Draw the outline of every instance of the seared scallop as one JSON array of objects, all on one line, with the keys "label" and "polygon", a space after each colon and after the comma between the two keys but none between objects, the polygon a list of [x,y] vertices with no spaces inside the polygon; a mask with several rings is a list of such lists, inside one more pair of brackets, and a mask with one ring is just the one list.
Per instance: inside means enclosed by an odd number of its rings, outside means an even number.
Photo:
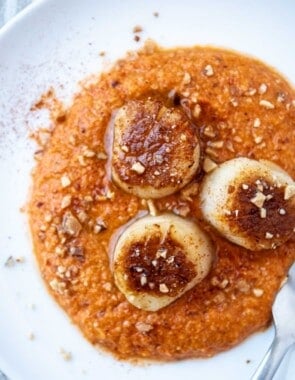
[{"label": "seared scallop", "polygon": [[205,278],[210,270],[214,256],[214,249],[208,236],[193,222],[171,214],[165,214],[160,216],[146,216],[136,221],[126,228],[119,238],[113,251],[112,264],[115,282],[117,286],[131,304],[143,310],[154,311],[161,309],[174,301]]},{"label": "seared scallop", "polygon": [[200,194],[202,211],[205,218],[213,226],[225,237],[232,242],[251,250],[257,250],[275,248],[288,240],[294,232],[295,226],[295,184],[291,177],[280,167],[266,160],[256,160],[240,157],[223,163],[205,178]]},{"label": "seared scallop", "polygon": [[145,100],[136,100],[130,101],[117,111],[114,122],[114,136],[112,158],[112,177],[115,183],[126,192],[131,193],[143,198],[158,198],[169,195],[179,190],[192,180],[199,167],[200,149],[196,128],[181,108],[166,107],[160,100],[149,99]]}]

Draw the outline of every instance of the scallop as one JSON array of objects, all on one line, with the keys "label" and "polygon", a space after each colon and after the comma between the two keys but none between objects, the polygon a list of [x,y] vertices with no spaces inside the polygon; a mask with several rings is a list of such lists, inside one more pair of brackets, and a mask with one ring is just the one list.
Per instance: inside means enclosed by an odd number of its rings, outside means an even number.
[{"label": "scallop", "polygon": [[224,162],[206,177],[202,185],[200,194],[201,206],[204,217],[219,233],[232,242],[253,251],[274,248],[286,242],[294,234],[295,224],[295,188],[293,179],[280,166],[265,160],[257,160],[241,157]]},{"label": "scallop", "polygon": [[126,228],[117,241],[112,254],[112,268],[116,285],[131,304],[140,309],[151,311],[156,311],[170,304],[196,285],[206,277],[210,270],[215,255],[214,248],[208,236],[193,222],[169,213],[158,216],[146,216],[134,222]]},{"label": "scallop", "polygon": [[181,108],[165,106],[161,101],[150,99],[144,100],[131,100],[118,110],[114,120],[114,136],[111,167],[113,181],[123,190],[143,198],[160,198],[175,193],[191,181],[199,168],[200,154],[200,145],[196,127]]}]

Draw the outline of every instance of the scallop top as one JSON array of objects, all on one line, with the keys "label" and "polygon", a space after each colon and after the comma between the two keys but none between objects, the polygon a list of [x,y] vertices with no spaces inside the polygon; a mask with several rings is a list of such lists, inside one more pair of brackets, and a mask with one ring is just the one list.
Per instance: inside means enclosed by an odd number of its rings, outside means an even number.
[{"label": "scallop top", "polygon": [[132,100],[125,104],[117,113],[114,123],[114,137],[112,161],[112,175],[115,182],[124,190],[144,198],[159,198],[174,193],[191,181],[199,166],[200,149],[199,142],[195,126],[182,109],[174,107],[168,107],[160,101],[149,98],[145,100]]}]

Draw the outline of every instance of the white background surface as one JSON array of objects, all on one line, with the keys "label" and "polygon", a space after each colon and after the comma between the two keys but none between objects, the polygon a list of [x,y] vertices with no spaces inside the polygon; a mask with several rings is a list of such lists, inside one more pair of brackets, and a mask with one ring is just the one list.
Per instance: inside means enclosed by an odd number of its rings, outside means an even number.
[{"label": "white background surface", "polygon": [[[272,329],[262,334],[257,334],[235,349],[207,360],[194,360],[168,364],[134,367],[128,364],[117,362],[108,355],[98,352],[84,339],[46,292],[33,258],[25,215],[18,211],[27,199],[34,147],[28,139],[28,130],[26,122],[30,107],[38,97],[52,85],[60,96],[68,102],[78,87],[77,83],[87,75],[98,72],[109,62],[123,55],[125,51],[139,46],[133,39],[132,27],[139,24],[144,28],[143,39],[149,37],[166,46],[201,44],[212,44],[236,49],[258,57],[274,66],[295,82],[294,48],[295,34],[295,1],[217,1],[161,1],[127,0],[123,1],[77,0],[50,0],[35,3],[14,21],[5,26],[0,33],[0,224],[0,367],[12,380],[87,379],[153,379],[172,380],[180,378],[242,380],[249,379],[271,342],[273,335]],[[289,354],[276,378],[290,380],[295,378],[294,354]],[[3,265],[9,255],[25,257],[25,263],[8,268]],[[65,363],[58,352],[61,347],[72,352],[73,360]],[[36,340],[30,341],[27,337],[33,331]],[[102,59],[98,53],[103,50],[108,54]],[[155,11],[159,12],[159,19],[152,16]],[[41,125],[37,119],[34,124]]]}]

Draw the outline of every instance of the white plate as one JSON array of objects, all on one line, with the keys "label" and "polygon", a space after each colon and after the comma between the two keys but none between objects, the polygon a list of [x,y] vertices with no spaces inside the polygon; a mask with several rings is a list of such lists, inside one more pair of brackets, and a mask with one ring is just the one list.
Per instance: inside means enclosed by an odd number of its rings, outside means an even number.
[{"label": "white plate", "polygon": [[[0,367],[12,380],[87,379],[167,379],[172,380],[181,378],[243,380],[249,379],[272,340],[273,330],[254,335],[236,348],[207,360],[191,360],[177,363],[136,367],[115,361],[111,356],[96,351],[69,322],[67,317],[46,292],[33,257],[25,215],[18,210],[26,201],[32,165],[33,144],[29,141],[26,120],[31,105],[49,86],[53,86],[59,96],[68,101],[76,90],[78,81],[91,73],[99,72],[104,66],[106,59],[102,59],[98,53],[103,50],[107,52],[107,60],[113,60],[123,55],[125,51],[139,46],[133,39],[132,29],[136,24],[144,27],[143,38],[151,37],[165,46],[200,44],[213,44],[236,49],[257,56],[277,68],[294,82],[295,78],[294,52],[295,30],[295,2],[291,0],[282,2],[266,0],[230,1],[191,1],[187,0],[165,1],[114,0],[110,1],[88,0],[49,0],[35,3],[0,31],[0,168],[1,172],[0,227]],[[290,354],[276,378],[290,380],[295,378],[295,367]],[[3,265],[9,255],[25,257],[25,263],[8,268]],[[66,363],[59,353],[59,347],[72,352],[73,360]],[[35,334],[35,341],[27,338],[31,331]],[[159,12],[159,18],[152,16],[155,11]],[[35,304],[35,309],[30,308],[30,304]],[[36,127],[41,123],[35,120]]]}]

